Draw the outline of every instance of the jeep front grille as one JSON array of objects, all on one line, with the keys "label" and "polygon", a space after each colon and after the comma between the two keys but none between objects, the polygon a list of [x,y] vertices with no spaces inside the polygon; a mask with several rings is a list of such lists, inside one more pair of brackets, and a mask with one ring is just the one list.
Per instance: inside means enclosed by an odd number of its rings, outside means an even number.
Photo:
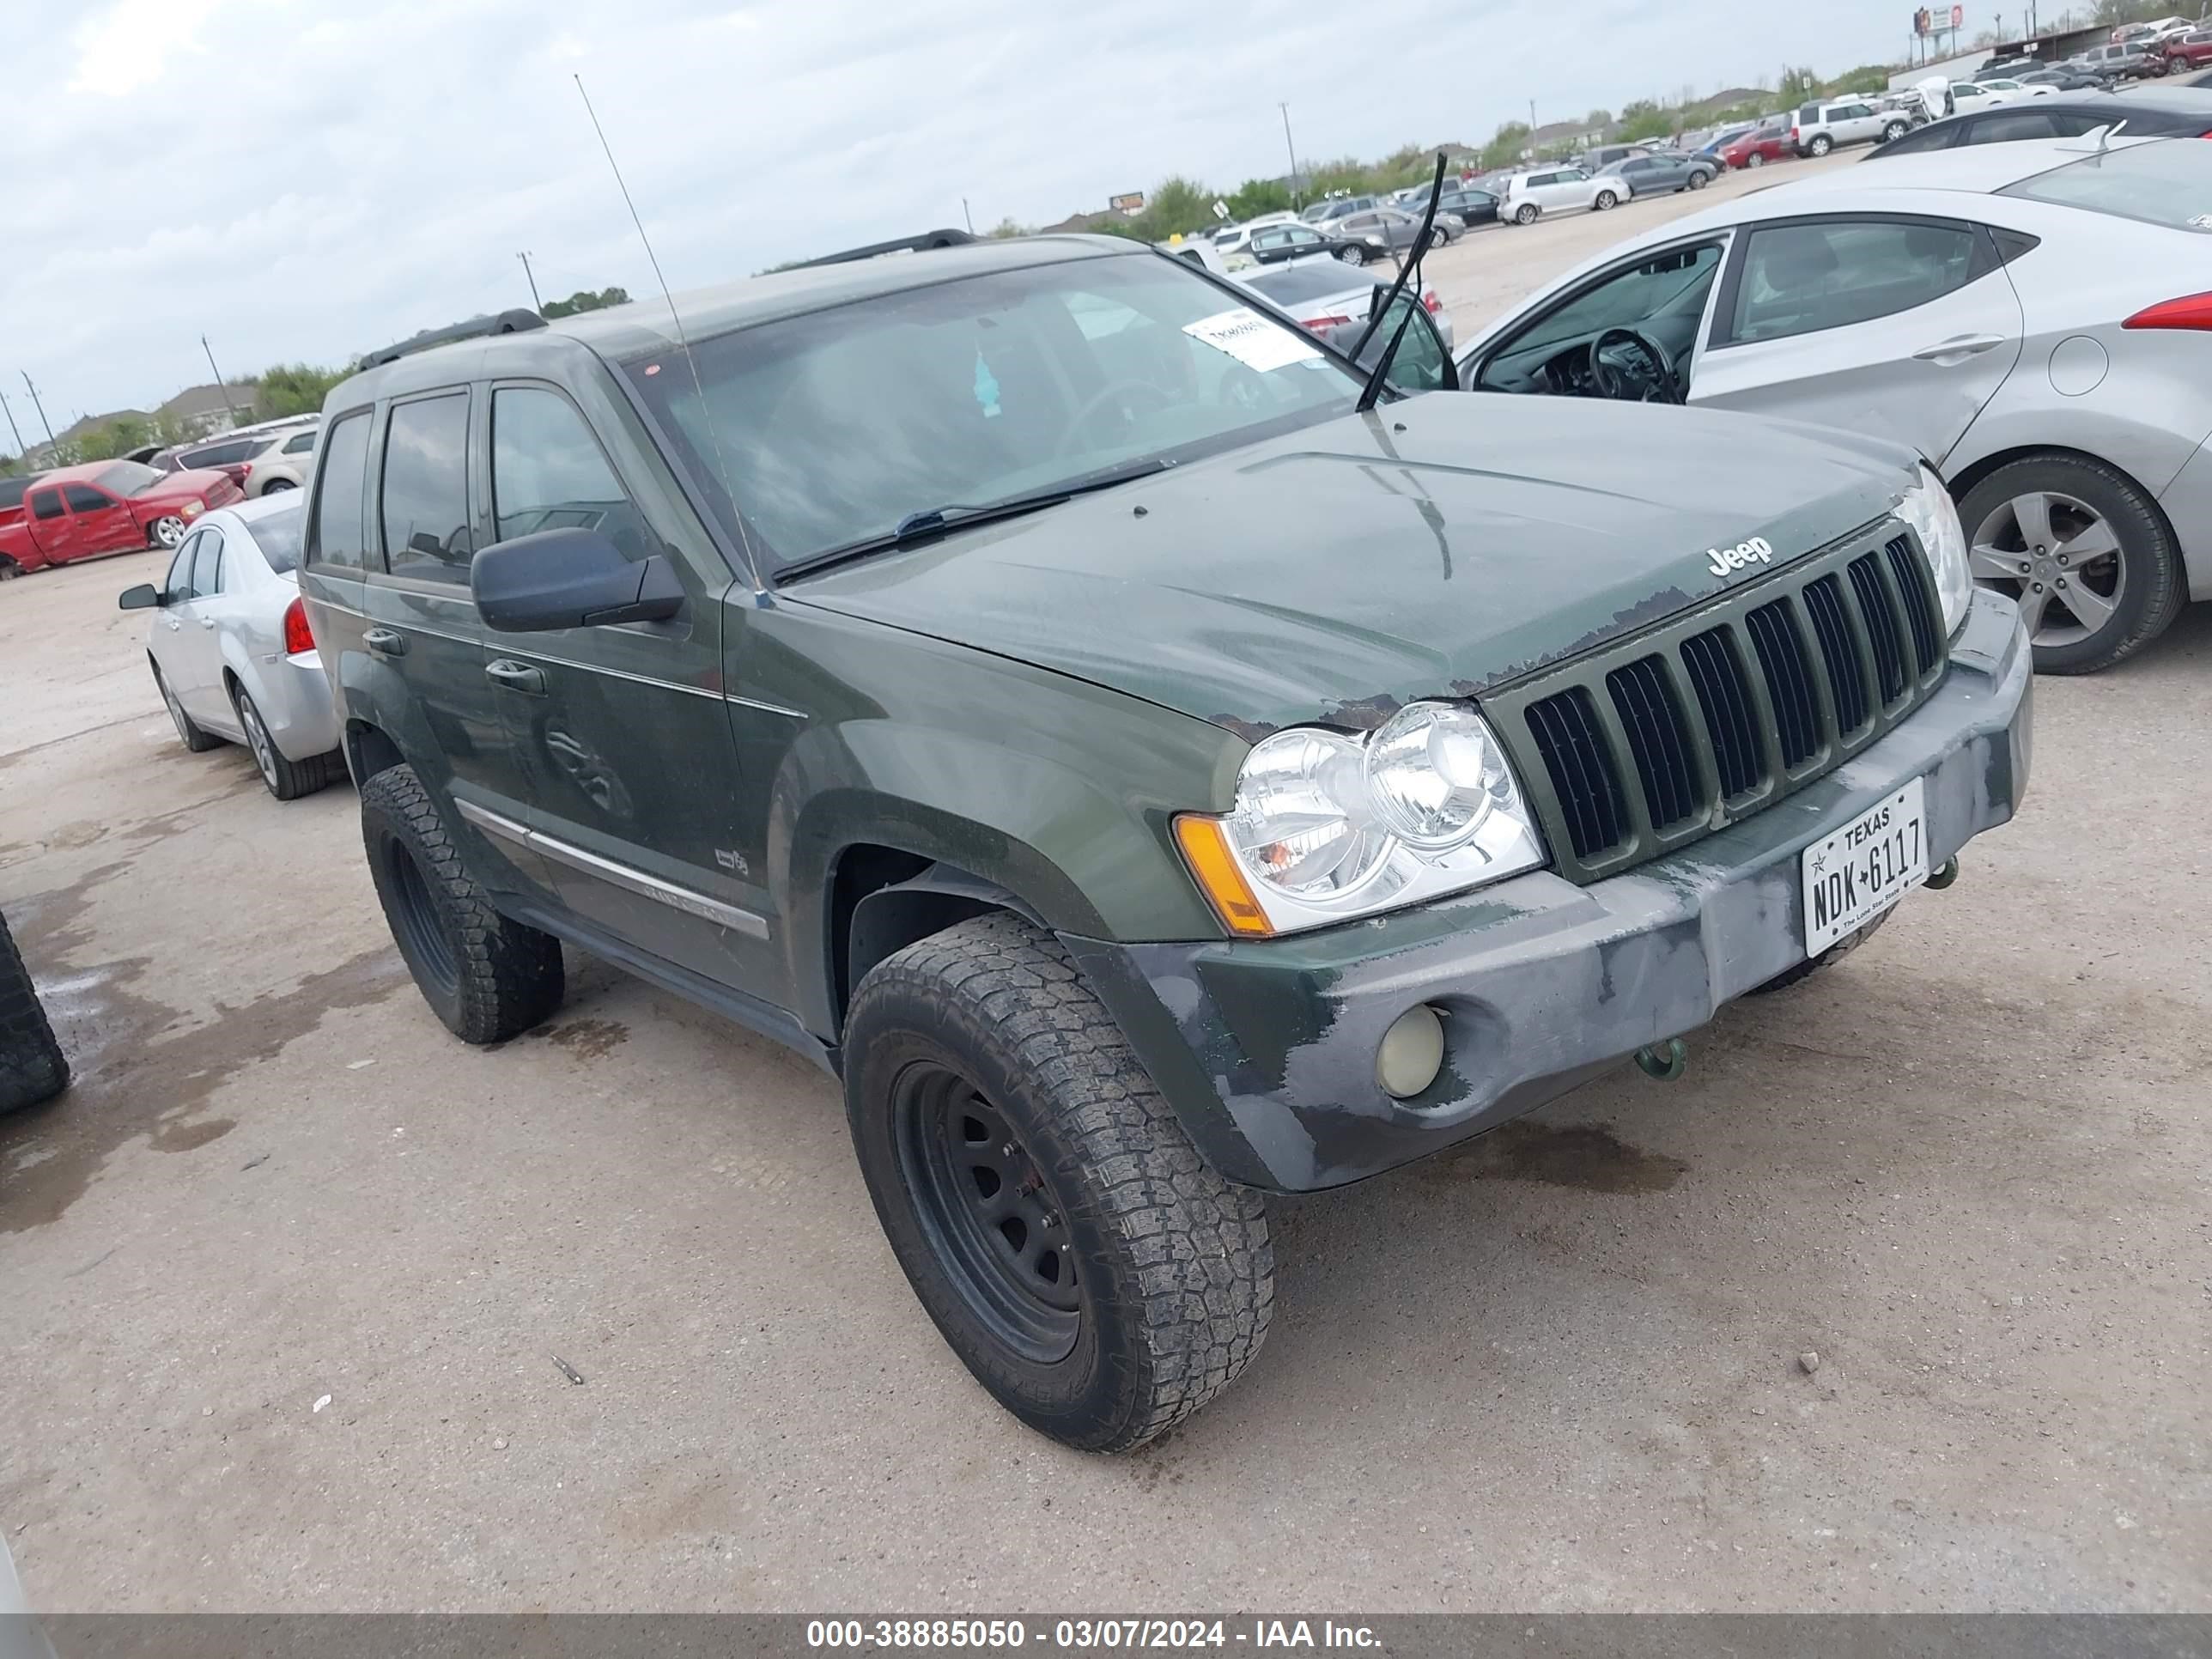
[{"label": "jeep front grille", "polygon": [[1564,875],[1583,883],[1616,873],[1762,808],[1828,771],[1905,717],[1932,690],[1945,669],[1944,635],[1933,583],[1909,534],[1878,541],[1863,532],[1719,597],[1701,609],[1482,699],[1495,727],[1520,758],[1519,772]]}]

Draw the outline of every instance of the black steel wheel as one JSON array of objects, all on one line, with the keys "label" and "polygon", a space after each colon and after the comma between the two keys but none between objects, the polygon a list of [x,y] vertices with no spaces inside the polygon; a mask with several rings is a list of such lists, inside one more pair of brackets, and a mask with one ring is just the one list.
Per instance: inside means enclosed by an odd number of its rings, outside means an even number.
[{"label": "black steel wheel", "polygon": [[894,1083],[901,1176],[914,1195],[918,1221],[976,1318],[995,1339],[1029,1358],[1048,1364],[1063,1358],[1074,1348],[1081,1322],[1076,1271],[1060,1208],[1043,1175],[1004,1119],[968,1079],[945,1066],[921,1061],[907,1066]]},{"label": "black steel wheel", "polygon": [[1079,1450],[1123,1451],[1141,1445],[1200,1407],[1242,1372],[1261,1346],[1273,1305],[1273,1256],[1261,1197],[1229,1183],[1207,1164],[1056,938],[1025,921],[997,913],[976,917],[901,950],[870,970],[854,993],[842,1043],[847,1106],[858,1163],[887,1239],[923,1307],[956,1354],[999,1402],[1031,1427]]}]

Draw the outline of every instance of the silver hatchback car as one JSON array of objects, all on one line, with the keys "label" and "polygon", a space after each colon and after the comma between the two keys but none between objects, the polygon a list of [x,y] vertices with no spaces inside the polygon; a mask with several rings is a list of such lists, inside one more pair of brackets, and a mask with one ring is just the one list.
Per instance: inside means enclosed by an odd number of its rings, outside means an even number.
[{"label": "silver hatchback car", "polygon": [[271,794],[284,801],[319,790],[344,771],[334,704],[298,591],[296,573],[304,518],[299,491],[289,491],[206,514],[179,547],[161,586],[143,583],[121,593],[120,609],[154,611],[147,647],[157,689],[186,749],[199,753],[226,739],[246,746]]},{"label": "silver hatchback car", "polygon": [[[1914,155],[1749,193],[1618,246],[1541,290],[1476,337],[1457,357],[1461,386],[1476,390],[1677,403],[1801,421],[1913,442],[1940,471],[1957,500],[1979,581],[2020,601],[2039,671],[2078,673],[2106,668],[2142,648],[2171,622],[2185,599],[2212,599],[2212,145],[2193,139],[2101,140],[2094,135]],[[1710,438],[1720,454],[1741,425],[1714,420]]]}]

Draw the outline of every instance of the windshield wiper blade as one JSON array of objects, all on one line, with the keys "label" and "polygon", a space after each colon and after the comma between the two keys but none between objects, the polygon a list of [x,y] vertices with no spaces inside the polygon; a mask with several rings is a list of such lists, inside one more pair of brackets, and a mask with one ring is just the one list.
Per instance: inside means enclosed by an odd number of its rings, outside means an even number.
[{"label": "windshield wiper blade", "polygon": [[1000,521],[1056,506],[1077,496],[1108,489],[1170,469],[1176,462],[1155,457],[1037,492],[985,504],[950,503],[908,514],[890,532],[825,550],[782,566],[775,573],[779,583],[881,552],[912,545],[940,534]]}]

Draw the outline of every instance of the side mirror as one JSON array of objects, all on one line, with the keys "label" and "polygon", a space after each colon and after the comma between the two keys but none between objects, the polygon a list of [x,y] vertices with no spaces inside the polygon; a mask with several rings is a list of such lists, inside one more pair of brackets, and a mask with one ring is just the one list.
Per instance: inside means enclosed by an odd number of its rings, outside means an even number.
[{"label": "side mirror", "polygon": [[671,563],[660,555],[636,562],[625,558],[611,540],[598,531],[566,526],[513,538],[483,550],[471,565],[471,586],[478,609],[489,628],[500,632],[532,632],[667,619],[680,611],[685,594]]},{"label": "side mirror", "polygon": [[165,595],[151,584],[139,584],[125,590],[118,596],[118,609],[125,611],[161,607],[165,602]]}]

